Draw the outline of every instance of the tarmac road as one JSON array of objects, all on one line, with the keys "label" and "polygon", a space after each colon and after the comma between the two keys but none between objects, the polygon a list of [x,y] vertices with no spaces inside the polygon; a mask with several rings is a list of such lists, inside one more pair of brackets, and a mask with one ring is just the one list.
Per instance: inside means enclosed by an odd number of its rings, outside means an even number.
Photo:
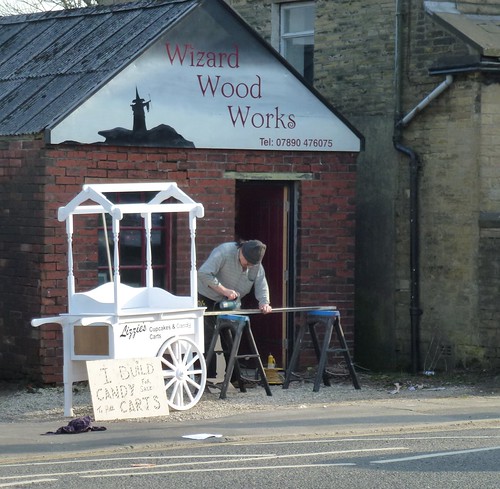
[{"label": "tarmac road", "polygon": [[458,427],[454,429],[441,431],[432,430],[407,433],[326,437],[303,436],[292,440],[263,441],[253,440],[218,443],[210,439],[203,443],[187,443],[173,447],[134,449],[111,454],[86,454],[75,458],[48,456],[43,461],[0,464],[0,487],[32,487],[36,484],[45,489],[105,489],[168,487],[180,489],[223,489],[277,487],[286,489],[310,487],[316,489],[400,488],[411,489],[433,488],[450,489],[466,488],[497,489],[500,484],[498,461],[500,450],[500,433],[496,430]]},{"label": "tarmac road", "polygon": [[[142,489],[165,486],[180,489],[224,489],[278,487],[285,489],[329,489],[334,486],[343,489],[391,489],[398,486],[407,489],[439,488],[444,489],[497,489],[500,485],[500,396],[420,399],[394,399],[340,404],[327,408],[291,409],[283,408],[203,421],[161,423],[153,419],[137,421],[106,422],[106,430],[70,435],[50,435],[42,434],[56,429],[52,422],[0,423],[0,487],[39,487],[45,489]],[[196,434],[218,435],[199,440],[183,437]]]},{"label": "tarmac road", "polygon": [[138,420],[95,422],[95,425],[105,426],[107,430],[69,435],[45,435],[50,431],[55,431],[59,426],[51,422],[0,423],[0,445],[1,463],[42,460],[55,455],[61,458],[74,456],[83,453],[110,453],[154,447],[181,447],[205,442],[182,438],[186,435],[201,434],[219,434],[218,442],[291,440],[306,437],[318,437],[360,434],[386,434],[460,428],[468,428],[500,430],[500,396],[478,397],[417,399],[389,399],[338,404],[334,406],[299,409],[281,408],[201,421],[177,422],[159,422],[153,418]]}]

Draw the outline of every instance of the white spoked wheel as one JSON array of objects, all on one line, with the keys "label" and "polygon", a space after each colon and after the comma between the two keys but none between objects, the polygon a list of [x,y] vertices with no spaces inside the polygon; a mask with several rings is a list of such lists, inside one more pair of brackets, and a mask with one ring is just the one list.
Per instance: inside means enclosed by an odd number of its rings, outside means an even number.
[{"label": "white spoked wheel", "polygon": [[159,351],[157,356],[161,359],[162,366],[168,403],[171,408],[178,410],[187,410],[194,406],[199,400],[204,392],[206,381],[206,364],[203,355],[197,346],[192,340],[182,337],[174,337],[165,342]]}]

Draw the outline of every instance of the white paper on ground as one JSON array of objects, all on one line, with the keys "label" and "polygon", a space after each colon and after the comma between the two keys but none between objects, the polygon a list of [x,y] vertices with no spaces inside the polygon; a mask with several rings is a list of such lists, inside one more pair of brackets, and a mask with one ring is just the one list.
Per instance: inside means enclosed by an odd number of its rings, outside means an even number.
[{"label": "white paper on ground", "polygon": [[201,440],[206,439],[212,437],[218,438],[222,437],[222,434],[214,434],[202,433],[200,434],[184,435],[181,437],[190,439]]}]

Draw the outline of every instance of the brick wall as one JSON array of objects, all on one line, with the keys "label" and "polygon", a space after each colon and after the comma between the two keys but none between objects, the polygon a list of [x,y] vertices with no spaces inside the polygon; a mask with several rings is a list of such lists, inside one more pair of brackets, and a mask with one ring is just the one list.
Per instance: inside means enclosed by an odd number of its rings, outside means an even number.
[{"label": "brick wall", "polygon": [[[128,181],[174,181],[191,197],[205,206],[205,217],[197,222],[197,242],[198,262],[202,261],[220,241],[233,239],[235,215],[235,180],[223,178],[225,172],[311,172],[316,180],[300,184],[297,290],[302,305],[322,303],[334,303],[342,307],[344,328],[351,347],[353,342],[354,218],[355,154],[180,150],[118,148],[98,146],[67,146],[27,149],[33,142],[5,143],[1,167],[5,174],[17,171],[16,186],[10,186],[10,180],[2,180],[7,192],[2,193],[4,214],[2,224],[11,223],[6,227],[2,226],[2,262],[5,271],[10,268],[9,281],[2,280],[3,315],[0,331],[11,342],[15,355],[2,351],[0,358],[0,376],[4,378],[28,374],[47,383],[62,381],[62,334],[58,325],[45,325],[38,330],[30,326],[31,318],[57,315],[67,311],[67,247],[65,225],[57,220],[57,210],[80,192],[83,184]],[[96,228],[98,224],[94,218],[77,216],[85,221],[85,225],[78,229],[78,245],[75,249],[76,254],[84,259],[76,264],[75,273],[79,277],[77,287],[84,288],[97,283]],[[189,254],[176,257],[177,275],[176,292],[188,291]],[[36,188],[31,187],[35,169],[40,174]],[[14,247],[16,260],[7,261],[7,257]],[[22,233],[14,226],[14,222],[23,223]],[[13,209],[11,200],[19,203],[19,209]],[[25,147],[23,151],[15,152],[16,145]]]},{"label": "brick wall", "polygon": [[39,157],[41,142],[33,139],[25,140],[13,138],[9,140],[0,140],[0,275],[1,279],[0,288],[0,335],[2,346],[0,353],[0,362],[3,378],[19,378],[22,372],[29,376],[36,374],[30,366],[37,365],[39,349],[38,331],[26,328],[26,322],[38,314],[41,282],[40,269],[40,254],[50,250],[44,241],[45,233],[43,226],[45,218],[43,200],[43,185],[45,181],[43,165]]}]

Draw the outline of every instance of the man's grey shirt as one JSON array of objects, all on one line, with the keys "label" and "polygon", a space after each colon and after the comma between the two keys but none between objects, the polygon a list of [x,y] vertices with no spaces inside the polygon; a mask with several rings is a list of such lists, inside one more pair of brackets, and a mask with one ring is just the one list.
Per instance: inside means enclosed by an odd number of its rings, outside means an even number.
[{"label": "man's grey shirt", "polygon": [[249,293],[253,286],[255,296],[259,303],[259,305],[270,304],[268,284],[262,264],[250,267],[244,270],[239,260],[238,255],[239,248],[235,242],[231,242],[221,244],[214,249],[206,261],[198,270],[198,290],[200,294],[208,298],[217,302],[227,298],[219,294],[211,287],[221,284],[226,288],[234,290],[243,297]]}]

